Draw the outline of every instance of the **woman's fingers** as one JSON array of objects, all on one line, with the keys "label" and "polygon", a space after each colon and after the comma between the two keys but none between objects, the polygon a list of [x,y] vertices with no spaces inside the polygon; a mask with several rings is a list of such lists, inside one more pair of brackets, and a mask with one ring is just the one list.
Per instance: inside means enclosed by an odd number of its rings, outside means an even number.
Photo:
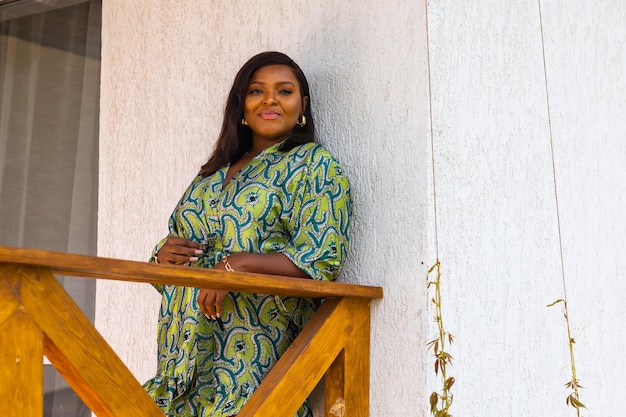
[{"label": "woman's fingers", "polygon": [[214,320],[221,317],[223,310],[223,303],[228,291],[222,291],[202,288],[199,292],[197,299],[199,307],[206,317]]},{"label": "woman's fingers", "polygon": [[223,310],[223,301],[227,294],[227,291],[216,291],[215,309],[216,315],[217,318],[221,318],[221,317]]},{"label": "woman's fingers", "polygon": [[200,289],[197,301],[200,309],[207,318],[210,318],[210,313],[207,306],[211,303],[207,301],[208,294],[208,290],[204,289]]},{"label": "woman's fingers", "polygon": [[163,263],[185,265],[191,262],[194,262],[198,260],[198,256],[203,253],[202,249],[202,245],[192,241],[174,236],[169,237],[157,253],[156,258],[159,263]]}]

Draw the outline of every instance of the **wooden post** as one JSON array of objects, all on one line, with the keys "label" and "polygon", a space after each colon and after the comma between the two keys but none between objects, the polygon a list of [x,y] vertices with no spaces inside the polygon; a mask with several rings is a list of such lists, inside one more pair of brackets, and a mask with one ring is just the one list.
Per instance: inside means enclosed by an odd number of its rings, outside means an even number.
[{"label": "wooden post", "polygon": [[3,415],[26,417],[40,417],[43,413],[43,357],[44,353],[66,381],[93,412],[100,417],[164,417],[162,412],[115,353],[49,271],[44,268],[0,265],[0,335],[1,339],[0,360],[0,386],[2,393],[0,407],[4,409]]},{"label": "wooden post", "polygon": [[325,385],[325,417],[367,417],[369,413],[369,389],[370,355],[369,347],[370,339],[370,319],[369,315],[359,328],[328,370],[326,374]]},{"label": "wooden post", "polygon": [[12,267],[0,266],[0,347],[0,399],[0,415],[9,416],[43,416],[43,336],[40,329],[20,304],[21,284],[21,279],[13,273],[18,268]]}]

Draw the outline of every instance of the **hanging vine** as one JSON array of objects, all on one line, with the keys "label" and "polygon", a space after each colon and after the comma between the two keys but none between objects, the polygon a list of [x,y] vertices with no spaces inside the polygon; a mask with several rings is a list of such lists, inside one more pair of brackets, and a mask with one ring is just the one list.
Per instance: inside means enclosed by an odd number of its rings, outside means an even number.
[{"label": "hanging vine", "polygon": [[428,282],[428,288],[434,287],[434,295],[431,301],[435,307],[435,319],[438,329],[438,336],[428,343],[429,349],[432,350],[434,357],[434,373],[441,376],[442,388],[438,391],[434,391],[430,396],[429,400],[431,413],[436,417],[451,417],[449,410],[452,404],[453,396],[451,392],[451,388],[455,381],[454,377],[448,375],[448,366],[451,365],[452,357],[446,350],[446,344],[451,345],[454,340],[452,334],[445,330],[442,313],[441,296],[441,279],[440,262],[437,260],[436,264],[431,267],[428,272],[429,276],[436,268],[436,279]]},{"label": "hanging vine", "polygon": [[567,301],[564,299],[560,299],[548,305],[548,308],[560,303],[563,303],[564,314],[567,330],[569,351],[570,355],[570,361],[572,377],[565,385],[571,392],[566,398],[566,404],[576,408],[577,416],[580,417],[581,413],[581,408],[587,408],[580,400],[579,389],[584,387],[580,385],[579,381],[577,377],[574,353],[574,348],[575,340],[572,335],[567,306]]},{"label": "hanging vine", "polygon": [[581,408],[587,408],[580,400],[579,388],[583,388],[580,384],[577,375],[574,351],[575,340],[572,336],[568,307],[566,285],[561,228],[559,204],[557,188],[555,160],[550,107],[546,60],[541,0],[538,0],[539,21],[540,27],[542,53],[547,112],[553,176],[554,191],[559,242],[563,292],[563,299],[560,299],[548,305],[550,307],[560,303],[563,303],[564,316],[567,329],[568,343],[570,358],[571,379],[564,386],[571,391],[566,398],[566,404],[576,409],[577,417],[581,417]]},{"label": "hanging vine", "polygon": [[439,258],[438,224],[437,215],[437,201],[435,167],[433,126],[432,107],[432,92],[431,83],[430,52],[428,18],[428,1],[424,0],[426,25],[426,41],[428,76],[429,114],[431,150],[431,158],[433,190],[433,201],[436,259],[436,263],[428,271],[428,277],[436,270],[436,276],[434,280],[428,280],[427,289],[434,288],[434,295],[431,300],[435,309],[435,318],[438,332],[437,336],[428,343],[428,351],[432,350],[434,358],[434,369],[435,375],[441,378],[441,389],[432,392],[429,398],[430,412],[435,417],[452,417],[449,412],[453,399],[451,388],[455,382],[455,378],[448,375],[448,368],[451,364],[452,358],[446,347],[452,345],[454,339],[452,335],[445,330],[442,313],[441,282],[441,274]]}]

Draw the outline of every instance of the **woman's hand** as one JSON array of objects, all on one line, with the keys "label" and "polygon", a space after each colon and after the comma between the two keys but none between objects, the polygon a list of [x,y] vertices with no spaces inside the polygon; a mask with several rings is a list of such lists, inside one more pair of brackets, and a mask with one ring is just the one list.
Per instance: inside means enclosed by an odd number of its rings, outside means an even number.
[{"label": "woman's hand", "polygon": [[155,259],[157,263],[166,264],[187,265],[198,260],[198,255],[203,254],[202,245],[192,241],[178,237],[172,236],[167,239],[165,243],[155,255]]},{"label": "woman's hand", "polygon": [[[213,320],[221,317],[223,310],[223,302],[229,291],[201,288],[198,295],[197,300],[199,307],[206,317]],[[225,262],[220,262],[211,269],[226,271]]]},{"label": "woman's hand", "polygon": [[224,299],[228,293],[228,291],[201,288],[197,300],[199,307],[206,317],[214,320],[221,317],[223,309],[223,305]]}]

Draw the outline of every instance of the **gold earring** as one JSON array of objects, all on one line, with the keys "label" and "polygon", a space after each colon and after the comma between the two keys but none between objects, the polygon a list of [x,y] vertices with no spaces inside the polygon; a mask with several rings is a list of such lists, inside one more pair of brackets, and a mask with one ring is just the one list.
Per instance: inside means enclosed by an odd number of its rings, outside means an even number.
[{"label": "gold earring", "polygon": [[306,118],[303,113],[299,119],[297,123],[298,126],[302,128],[303,127],[306,125]]},{"label": "gold earring", "polygon": [[248,123],[246,119],[244,118],[241,119],[241,124],[244,126],[248,126]]}]

